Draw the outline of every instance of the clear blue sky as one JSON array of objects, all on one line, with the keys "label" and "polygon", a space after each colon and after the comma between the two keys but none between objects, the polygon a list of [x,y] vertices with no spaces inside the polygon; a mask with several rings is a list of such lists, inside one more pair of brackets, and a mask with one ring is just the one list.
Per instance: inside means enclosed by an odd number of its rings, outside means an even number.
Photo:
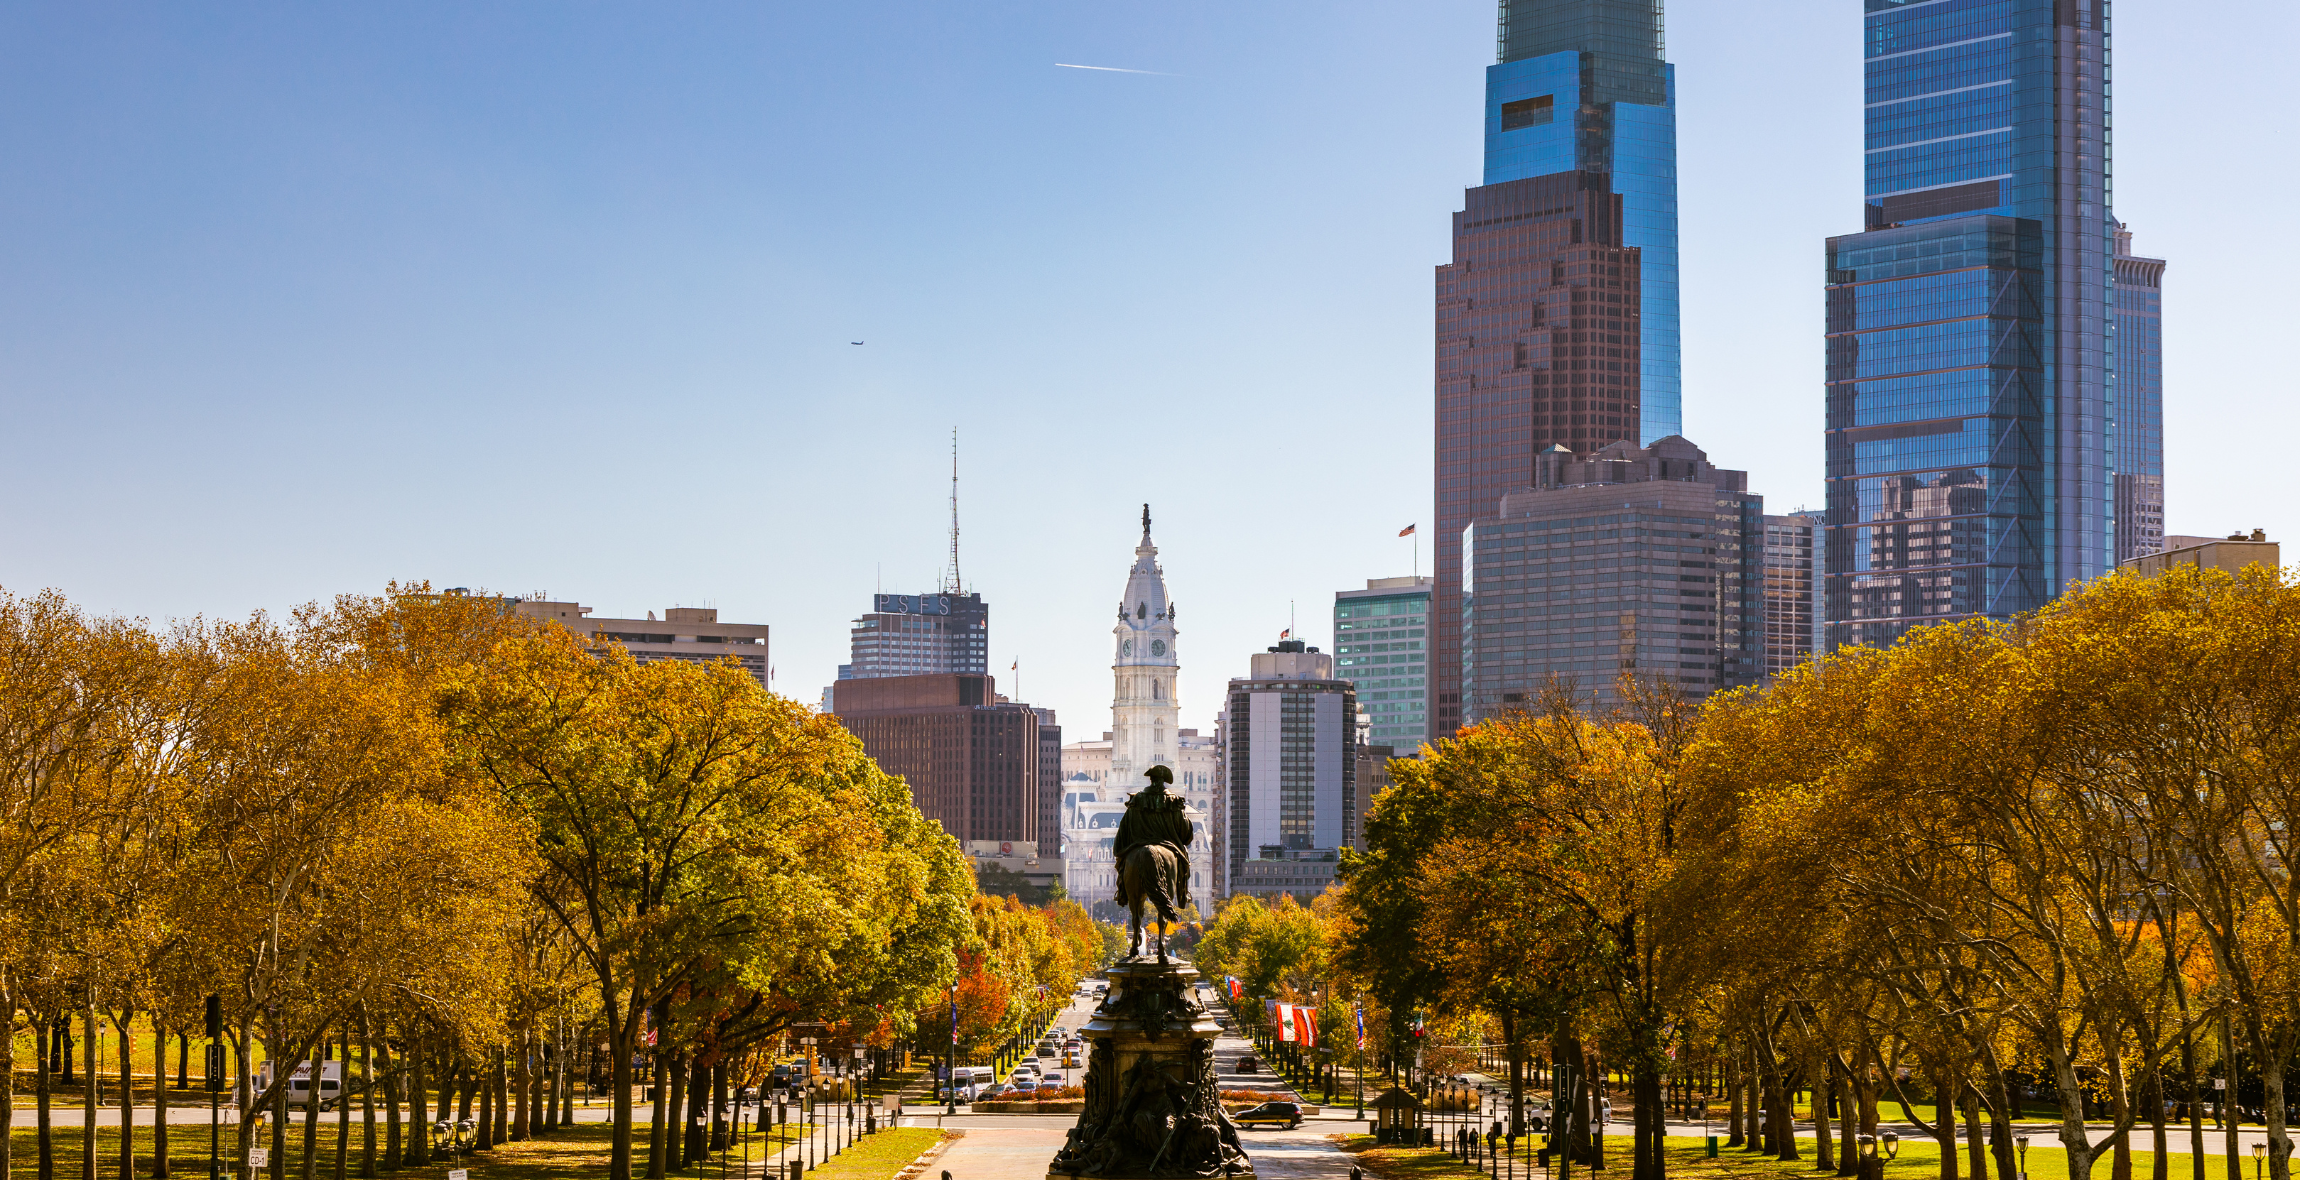
[{"label": "clear blue sky", "polygon": [[[945,560],[948,431],[961,427],[965,575],[993,604],[993,663],[1080,736],[1107,726],[1109,627],[1143,501],[1151,500],[1182,627],[1184,725],[1209,725],[1223,685],[1298,612],[1310,641],[1326,642],[1332,592],[1409,568],[1405,523],[1429,523],[1432,269],[1448,255],[1448,216],[1479,172],[1479,92],[1494,46],[1491,0],[1404,3],[926,4],[6,5],[0,22],[0,587],[61,589],[99,612],[237,615],[407,578],[580,600],[613,615],[701,602],[773,628],[778,689],[811,701],[845,655],[846,625],[874,589],[931,589]],[[2253,0],[2197,6],[2127,1],[2116,9],[2116,209],[2168,271],[2169,521],[2181,533],[2259,527],[2300,542],[2286,474],[2295,418],[2288,361],[2295,245],[2279,210],[2300,166],[2281,145],[2293,10]],[[1679,75],[1687,433],[1783,510],[1820,503],[1821,239],[1859,228],[1859,6],[1850,0],[1674,7],[1667,39]],[[1058,61],[1159,72],[1061,70]]]}]

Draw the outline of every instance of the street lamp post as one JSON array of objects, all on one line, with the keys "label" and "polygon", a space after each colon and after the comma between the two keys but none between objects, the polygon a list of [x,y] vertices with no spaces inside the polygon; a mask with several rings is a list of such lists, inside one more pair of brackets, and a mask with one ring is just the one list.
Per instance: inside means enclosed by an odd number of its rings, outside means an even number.
[{"label": "street lamp post", "polygon": [[2256,1164],[2256,1180],[2260,1180],[2264,1163],[2264,1159],[2267,1152],[2266,1142],[2253,1144],[2252,1151]]},{"label": "street lamp post", "polygon": [[2019,1170],[2020,1180],[2026,1180],[2026,1173],[2025,1160],[2030,1141],[2030,1136],[2024,1134],[2014,1136],[2015,1144],[2019,1159]]}]

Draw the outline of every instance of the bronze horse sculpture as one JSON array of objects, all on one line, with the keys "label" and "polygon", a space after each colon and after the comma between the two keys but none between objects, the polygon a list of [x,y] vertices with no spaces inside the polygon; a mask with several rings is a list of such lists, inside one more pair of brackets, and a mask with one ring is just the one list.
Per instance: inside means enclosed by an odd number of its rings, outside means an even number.
[{"label": "bronze horse sculpture", "polygon": [[1161,927],[1152,934],[1158,962],[1168,961],[1162,925],[1176,921],[1178,909],[1188,904],[1189,851],[1195,828],[1183,812],[1183,800],[1164,791],[1172,779],[1171,769],[1158,764],[1145,773],[1151,786],[1129,798],[1114,845],[1118,863],[1116,900],[1130,911],[1130,957],[1141,954],[1144,909],[1152,909]]}]

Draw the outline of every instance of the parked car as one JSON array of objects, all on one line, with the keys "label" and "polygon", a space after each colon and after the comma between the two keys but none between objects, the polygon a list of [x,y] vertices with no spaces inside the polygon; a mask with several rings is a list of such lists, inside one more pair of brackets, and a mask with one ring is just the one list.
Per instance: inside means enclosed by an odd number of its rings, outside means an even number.
[{"label": "parked car", "polygon": [[975,1097],[974,1101],[986,1101],[993,1100],[1000,1096],[1012,1092],[1010,1087],[1004,1084],[995,1084],[981,1090]]},{"label": "parked car", "polygon": [[1249,1054],[1242,1054],[1236,1059],[1235,1072],[1240,1073],[1253,1073],[1259,1071],[1260,1065],[1257,1058]]},{"label": "parked car", "polygon": [[1037,1083],[1029,1078],[1018,1075],[1009,1085],[1008,1093],[1015,1095],[1025,1095],[1033,1093],[1039,1088]]},{"label": "parked car", "polygon": [[1302,1122],[1302,1116],[1299,1106],[1294,1102],[1276,1101],[1261,1104],[1229,1116],[1232,1122],[1243,1129],[1257,1126],[1290,1129],[1298,1128]]}]

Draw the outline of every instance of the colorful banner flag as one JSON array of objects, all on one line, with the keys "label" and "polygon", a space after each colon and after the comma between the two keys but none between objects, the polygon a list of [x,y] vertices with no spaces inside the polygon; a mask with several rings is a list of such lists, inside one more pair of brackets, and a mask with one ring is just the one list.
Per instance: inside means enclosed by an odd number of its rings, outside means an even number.
[{"label": "colorful banner flag", "polygon": [[1276,1003],[1275,1024],[1277,1028],[1279,1041],[1286,1043],[1294,1043],[1298,1041],[1294,1018],[1295,1008],[1292,1004]]},{"label": "colorful banner flag", "polygon": [[1293,1012],[1294,1018],[1295,1039],[1306,1047],[1315,1047],[1317,1043],[1317,1034],[1315,1012],[1307,1007],[1296,1007]]},{"label": "colorful banner flag", "polygon": [[1226,976],[1225,981],[1230,996],[1233,1001],[1242,1001],[1242,983],[1235,976]]},{"label": "colorful banner flag", "polygon": [[1365,1049],[1366,1043],[1365,1025],[1362,1007],[1356,1007],[1355,1012],[1356,1036],[1356,1049],[1361,1052]]},{"label": "colorful banner flag", "polygon": [[1417,525],[1413,524],[1409,524],[1397,534],[1400,538],[1416,534]]}]

